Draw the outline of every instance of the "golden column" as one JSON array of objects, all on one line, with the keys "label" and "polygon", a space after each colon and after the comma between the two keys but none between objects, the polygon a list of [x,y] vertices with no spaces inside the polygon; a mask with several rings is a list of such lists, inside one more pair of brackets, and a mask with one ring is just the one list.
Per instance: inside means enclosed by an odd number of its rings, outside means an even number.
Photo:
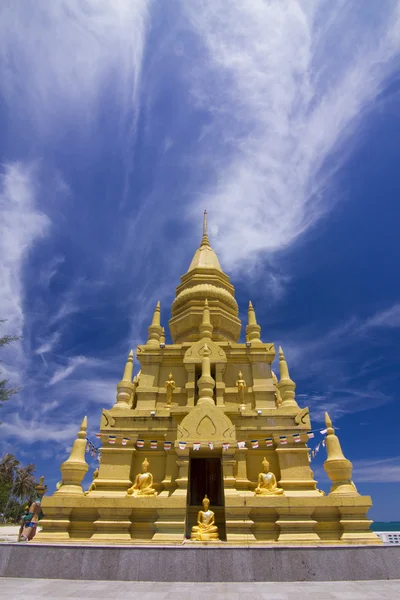
[{"label": "golden column", "polygon": [[85,416],[81,424],[81,426],[76,439],[73,444],[69,458],[61,464],[62,485],[56,493],[61,494],[83,494],[83,490],[81,484],[85,475],[88,470],[88,466],[85,460],[87,422],[87,417]]},{"label": "golden column", "polygon": [[205,404],[206,403],[215,404],[213,397],[213,392],[215,385],[215,381],[211,374],[211,368],[209,356],[210,352],[206,342],[203,349],[204,353],[202,360],[202,374],[198,381],[199,397],[197,405]]}]

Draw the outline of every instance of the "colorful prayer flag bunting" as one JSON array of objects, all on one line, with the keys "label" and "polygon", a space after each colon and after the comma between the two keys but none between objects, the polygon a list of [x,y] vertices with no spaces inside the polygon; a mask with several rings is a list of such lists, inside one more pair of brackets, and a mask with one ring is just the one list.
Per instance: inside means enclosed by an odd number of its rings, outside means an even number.
[{"label": "colorful prayer flag bunting", "polygon": [[315,438],[314,437],[314,433],[312,432],[308,432],[307,434],[309,439]]},{"label": "colorful prayer flag bunting", "polygon": [[150,443],[150,448],[153,449],[157,449],[158,443],[156,440],[152,440]]},{"label": "colorful prayer flag bunting", "polygon": [[238,441],[237,444],[239,449],[243,449],[246,448],[246,442],[244,441]]},{"label": "colorful prayer flag bunting", "polygon": [[266,445],[269,446],[273,446],[273,439],[271,438],[265,438]]},{"label": "colorful prayer flag bunting", "polygon": [[225,451],[229,450],[229,443],[223,443],[223,450]]},{"label": "colorful prayer flag bunting", "polygon": [[186,446],[186,442],[179,442],[179,449],[184,450],[185,450]]},{"label": "colorful prayer flag bunting", "polygon": [[326,427],[325,429],[321,430],[320,431],[320,432],[322,435],[326,434],[328,430],[327,429]]},{"label": "colorful prayer flag bunting", "polygon": [[295,443],[299,443],[301,440],[300,434],[293,434],[293,436]]},{"label": "colorful prayer flag bunting", "polygon": [[287,444],[287,437],[285,436],[279,436],[279,440],[281,444]]},{"label": "colorful prayer flag bunting", "polygon": [[144,446],[144,440],[142,439],[138,439],[136,442],[137,448],[143,448]]},{"label": "colorful prayer flag bunting", "polygon": [[164,443],[164,450],[167,451],[171,450],[172,442],[166,441]]},{"label": "colorful prayer flag bunting", "polygon": [[99,438],[101,438],[102,434],[100,433],[96,433],[96,437]]},{"label": "colorful prayer flag bunting", "polygon": [[214,448],[213,442],[209,442],[208,445],[210,450],[213,450]]},{"label": "colorful prayer flag bunting", "polygon": [[197,451],[200,450],[201,444],[202,443],[193,443],[193,450]]},{"label": "colorful prayer flag bunting", "polygon": [[253,449],[257,449],[259,445],[258,442],[258,440],[252,440],[251,443]]},{"label": "colorful prayer flag bunting", "polygon": [[116,436],[109,435],[108,440],[109,444],[115,444],[116,440]]},{"label": "colorful prayer flag bunting", "polygon": [[122,445],[126,445],[127,443],[130,439],[131,438],[123,438],[122,441]]}]

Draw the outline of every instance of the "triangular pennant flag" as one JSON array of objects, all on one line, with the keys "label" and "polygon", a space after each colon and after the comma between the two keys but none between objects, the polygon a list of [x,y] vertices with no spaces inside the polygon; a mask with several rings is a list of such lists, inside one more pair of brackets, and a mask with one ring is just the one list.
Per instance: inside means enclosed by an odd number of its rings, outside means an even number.
[{"label": "triangular pennant flag", "polygon": [[201,444],[202,443],[193,443],[193,450],[197,451],[200,450]]},{"label": "triangular pennant flag", "polygon": [[229,450],[229,443],[223,443],[223,450],[225,451]]},{"label": "triangular pennant flag", "polygon": [[214,445],[213,442],[209,442],[208,445],[210,450],[213,450],[214,449]]}]

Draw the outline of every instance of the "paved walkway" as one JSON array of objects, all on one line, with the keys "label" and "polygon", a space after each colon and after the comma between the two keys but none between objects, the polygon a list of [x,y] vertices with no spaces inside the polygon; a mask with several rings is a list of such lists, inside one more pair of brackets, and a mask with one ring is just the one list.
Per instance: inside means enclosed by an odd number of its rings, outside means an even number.
[{"label": "paved walkway", "polygon": [[169,583],[90,581],[0,578],[0,599],[9,599],[29,598],[29,600],[50,599],[62,599],[88,600],[92,598],[116,600],[204,600],[210,597],[214,600],[362,600],[400,600],[400,580],[384,581],[336,582],[255,583]]},{"label": "paved walkway", "polygon": [[0,542],[17,542],[19,527],[20,526],[7,525],[5,526],[1,526],[0,529]]}]

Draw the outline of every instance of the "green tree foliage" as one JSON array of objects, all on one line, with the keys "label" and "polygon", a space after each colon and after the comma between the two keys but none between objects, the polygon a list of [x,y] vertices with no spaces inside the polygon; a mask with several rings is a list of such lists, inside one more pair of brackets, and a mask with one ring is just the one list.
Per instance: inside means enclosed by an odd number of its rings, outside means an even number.
[{"label": "green tree foliage", "polygon": [[9,520],[18,521],[24,510],[25,505],[33,499],[36,493],[35,488],[37,482],[34,475],[35,465],[29,463],[26,467],[22,466],[13,454],[7,453],[0,458],[0,512],[3,516],[1,520],[5,521]]},{"label": "green tree foliage", "polygon": [[[13,395],[19,391],[19,388],[13,388],[7,387],[8,380],[4,379],[0,381],[0,402],[6,401]],[[6,334],[0,338],[0,348],[7,345],[20,339],[19,337],[11,335]],[[6,321],[0,319],[0,323],[4,323]]]}]

